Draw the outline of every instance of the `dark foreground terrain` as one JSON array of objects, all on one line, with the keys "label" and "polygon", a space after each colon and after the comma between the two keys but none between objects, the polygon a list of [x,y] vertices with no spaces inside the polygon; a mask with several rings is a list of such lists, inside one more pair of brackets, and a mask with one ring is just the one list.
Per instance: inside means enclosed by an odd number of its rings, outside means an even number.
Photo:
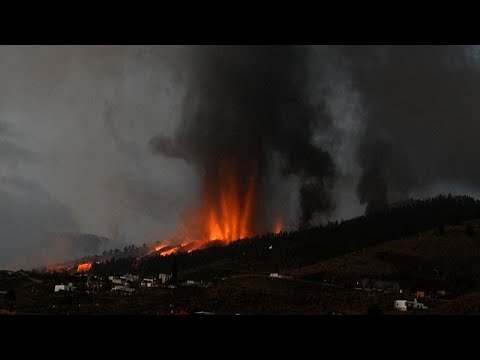
[{"label": "dark foreground terrain", "polygon": [[[15,314],[148,314],[155,315],[203,313],[231,314],[366,314],[374,312],[403,315],[414,314],[480,314],[480,291],[467,286],[480,272],[480,234],[480,222],[473,221],[466,224],[446,227],[442,236],[433,230],[410,237],[391,241],[333,258],[283,274],[279,274],[280,278],[271,277],[269,273],[244,273],[221,278],[178,282],[176,286],[159,285],[151,288],[136,286],[132,295],[113,291],[108,279],[85,274],[14,272],[0,272],[0,289],[8,289],[15,297]],[[362,288],[361,282],[365,277],[400,283],[403,293],[393,289],[374,289]],[[412,300],[418,296],[428,309],[399,312],[392,307],[395,299]],[[77,289],[67,292],[54,292],[55,284],[73,283]],[[193,277],[194,270],[179,271],[179,279]],[[469,236],[464,229],[471,226],[476,232],[474,236]],[[3,313],[8,313],[7,299],[4,299]],[[99,288],[88,287],[86,283],[94,281]]]},{"label": "dark foreground terrain", "polygon": [[[187,254],[147,257],[141,261],[124,258],[94,265],[88,273],[49,272],[33,271],[0,272],[0,312],[4,314],[135,314],[161,315],[214,314],[240,315],[257,314],[344,314],[348,315],[379,314],[403,315],[420,314],[480,314],[480,204],[470,198],[460,197],[412,203],[383,214],[360,218],[307,231],[277,235],[270,235],[234,243],[228,247],[212,248]],[[394,308],[394,300],[406,300],[412,303],[415,299],[427,308],[402,311]],[[55,293],[55,286],[61,284],[74,286]],[[162,283],[162,273],[173,277]],[[423,212],[428,215],[422,218],[418,214]]]}]

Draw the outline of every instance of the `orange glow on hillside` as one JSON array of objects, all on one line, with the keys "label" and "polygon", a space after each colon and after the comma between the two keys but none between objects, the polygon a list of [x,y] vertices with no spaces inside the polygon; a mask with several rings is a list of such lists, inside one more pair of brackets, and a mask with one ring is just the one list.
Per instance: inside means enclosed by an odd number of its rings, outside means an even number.
[{"label": "orange glow on hillside", "polygon": [[87,272],[91,270],[92,264],[93,263],[87,262],[89,263],[85,263],[79,264],[77,268],[77,272]]}]

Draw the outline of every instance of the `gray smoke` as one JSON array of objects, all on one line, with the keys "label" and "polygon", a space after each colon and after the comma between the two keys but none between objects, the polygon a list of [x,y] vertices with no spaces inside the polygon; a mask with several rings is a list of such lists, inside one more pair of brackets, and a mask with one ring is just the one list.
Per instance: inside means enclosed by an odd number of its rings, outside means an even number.
[{"label": "gray smoke", "polygon": [[317,215],[350,217],[359,214],[359,200],[374,211],[389,202],[412,196],[419,197],[447,191],[473,193],[479,189],[480,177],[478,136],[480,108],[480,84],[479,63],[474,47],[458,46],[332,46],[326,47],[270,46],[0,46],[0,246],[0,268],[41,265],[100,248],[106,243],[71,234],[88,233],[110,238],[109,248],[162,240],[175,232],[185,209],[199,200],[206,180],[215,188],[221,178],[220,165],[225,162],[236,163],[241,192],[245,190],[253,173],[257,186],[259,231],[271,230],[271,218],[279,214],[298,218],[299,225],[311,224]]},{"label": "gray smoke", "polygon": [[[187,48],[171,46],[158,47],[142,46],[0,46],[0,212],[0,268],[32,267],[84,255],[84,253],[102,251],[105,246],[112,248],[152,241],[173,231],[183,208],[192,196],[191,183],[192,172],[187,165],[153,156],[146,145],[152,135],[161,132],[171,134],[178,122],[180,105],[183,97],[182,70],[189,56]],[[110,238],[110,243],[91,241],[92,237],[75,235],[79,233],[89,233]]]},{"label": "gray smoke", "polygon": [[480,103],[477,98],[480,93],[480,71],[471,47],[459,46],[352,46],[336,48],[343,56],[344,64],[351,76],[353,89],[358,92],[362,108],[362,130],[360,134],[357,160],[362,170],[357,189],[361,202],[369,204],[367,211],[382,207],[386,202],[407,197],[414,193],[422,193],[439,184],[459,184],[476,187],[480,184],[480,177],[478,135],[480,128]]}]

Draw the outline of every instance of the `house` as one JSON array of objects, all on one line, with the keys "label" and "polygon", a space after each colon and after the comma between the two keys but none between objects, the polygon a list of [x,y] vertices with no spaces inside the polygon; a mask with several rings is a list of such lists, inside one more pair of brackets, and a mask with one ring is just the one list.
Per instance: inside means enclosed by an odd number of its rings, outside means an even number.
[{"label": "house", "polygon": [[61,284],[59,285],[55,285],[55,287],[54,292],[65,291],[74,291],[76,289],[73,285],[73,283],[69,283],[68,285]]},{"label": "house", "polygon": [[394,303],[394,307],[396,310],[403,311],[407,311],[407,300],[395,300]]},{"label": "house", "polygon": [[160,273],[158,279],[159,279],[161,284],[165,284],[167,281],[171,279],[172,275],[173,274],[170,274]]},{"label": "house", "polygon": [[131,282],[134,281],[134,276],[132,274],[128,273],[122,276],[120,276],[120,279],[126,282],[127,281]]},{"label": "house", "polygon": [[417,298],[415,298],[413,302],[409,301],[406,302],[407,308],[420,309],[428,309],[428,307],[424,305],[424,304],[417,301]]},{"label": "house", "polygon": [[144,278],[140,285],[143,287],[149,287],[147,288],[154,287],[155,283],[155,280],[152,278]]},{"label": "house", "polygon": [[394,308],[397,310],[402,311],[406,311],[409,309],[428,309],[428,307],[424,305],[424,304],[417,301],[417,298],[415,298],[414,301],[402,300],[395,300],[394,303]]}]

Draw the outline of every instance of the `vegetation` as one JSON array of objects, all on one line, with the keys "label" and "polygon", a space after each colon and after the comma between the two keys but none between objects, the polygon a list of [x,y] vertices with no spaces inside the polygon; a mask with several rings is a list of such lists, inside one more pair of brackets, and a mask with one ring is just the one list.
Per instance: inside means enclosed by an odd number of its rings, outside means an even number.
[{"label": "vegetation", "polygon": [[[458,225],[465,221],[480,217],[480,201],[467,196],[441,196],[424,200],[411,200],[392,205],[382,212],[374,213],[340,222],[331,222],[325,225],[298,231],[261,235],[253,238],[235,242],[225,247],[219,246],[193,252],[164,257],[159,256],[145,257],[138,261],[134,258],[113,258],[101,264],[94,264],[93,273],[103,275],[134,271],[141,274],[153,274],[161,272],[171,272],[174,257],[179,270],[198,269],[207,264],[217,263],[217,277],[232,274],[237,266],[242,271],[287,271],[338,255],[414,234],[434,228],[441,229],[447,225]],[[222,266],[222,258],[228,266]]]}]

